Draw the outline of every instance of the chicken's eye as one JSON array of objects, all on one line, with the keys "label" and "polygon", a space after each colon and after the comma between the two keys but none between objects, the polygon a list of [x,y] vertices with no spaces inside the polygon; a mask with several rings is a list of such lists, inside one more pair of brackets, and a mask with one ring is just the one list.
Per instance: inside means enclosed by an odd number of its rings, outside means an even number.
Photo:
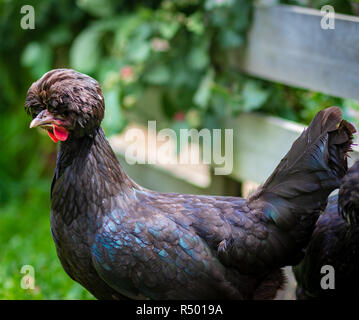
[{"label": "chicken's eye", "polygon": [[55,107],[51,105],[49,105],[48,104],[47,109],[50,113],[54,115],[62,118],[66,118],[67,117],[69,113],[68,110],[66,110],[64,105],[58,105]]},{"label": "chicken's eye", "polygon": [[37,116],[43,109],[40,105],[35,105],[31,107],[30,110],[31,114],[33,118]]},{"label": "chicken's eye", "polygon": [[67,117],[69,113],[66,107],[66,105],[60,104],[56,104],[56,107],[51,105],[48,106],[48,111],[53,114],[60,117]]},{"label": "chicken's eye", "polygon": [[48,111],[52,114],[57,114],[58,113],[57,109],[53,106],[52,105],[48,105],[47,108]]},{"label": "chicken's eye", "polygon": [[59,115],[63,117],[67,117],[69,115],[69,111],[67,110],[61,110],[59,113]]}]

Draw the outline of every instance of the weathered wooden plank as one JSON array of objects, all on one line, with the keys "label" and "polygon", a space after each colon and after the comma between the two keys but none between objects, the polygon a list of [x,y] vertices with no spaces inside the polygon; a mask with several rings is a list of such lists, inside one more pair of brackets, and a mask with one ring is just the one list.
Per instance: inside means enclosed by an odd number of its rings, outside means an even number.
[{"label": "weathered wooden plank", "polygon": [[[294,122],[275,117],[252,113],[242,114],[238,117],[225,119],[223,125],[224,128],[232,128],[234,131],[234,167],[231,176],[240,181],[252,181],[258,183],[263,183],[272,172],[286,153],[288,152],[292,144],[299,136],[306,127]],[[359,150],[356,145],[353,152],[350,155],[349,165],[359,158]]]},{"label": "weathered wooden plank", "polygon": [[225,120],[223,126],[234,130],[233,134],[234,138],[234,168],[231,176],[241,181],[249,180],[258,183],[264,182],[282,158],[288,151],[295,140],[305,128],[305,127],[294,122],[283,120],[279,118],[250,113],[242,114],[236,118],[229,118]]},{"label": "weathered wooden plank", "polygon": [[[272,172],[286,153],[288,152],[292,144],[306,127],[294,122],[275,117],[252,113],[245,113],[235,118],[227,118],[223,120],[222,128],[233,129],[233,170],[230,177],[238,181],[252,181],[258,183],[263,183]],[[119,138],[115,136],[110,139],[111,145],[120,158],[126,170],[134,180],[146,187],[161,191],[183,192],[184,193],[231,194],[233,191],[226,191],[226,185],[229,183],[227,177],[211,175],[210,182],[204,184],[198,182],[204,180],[196,178],[193,170],[198,171],[197,167],[188,166],[188,172],[184,173],[184,167],[173,165],[168,167],[159,164],[145,165],[128,165],[124,158],[125,148],[120,147]],[[358,146],[354,146],[354,151],[350,155],[349,165],[359,158],[359,150]],[[212,152],[223,152],[218,146],[214,145]]]},{"label": "weathered wooden plank", "polygon": [[[137,124],[130,124],[125,131],[118,135],[113,135],[109,140],[111,146],[117,155],[123,167],[132,179],[144,187],[161,192],[172,192],[198,194],[225,195],[238,195],[240,191],[238,184],[236,181],[226,176],[213,176],[210,165],[201,163],[195,164],[184,164],[176,163],[177,156],[176,152],[176,148],[172,148],[174,154],[161,154],[161,160],[170,160],[174,162],[170,163],[161,163],[159,158],[154,158],[159,151],[161,147],[160,141],[154,142],[156,138],[156,134],[145,127]],[[133,142],[126,139],[127,134],[134,129],[143,134],[145,139],[141,141],[137,140],[137,152],[146,151],[144,164],[133,164],[136,160],[133,154],[126,151],[133,150],[131,146]],[[149,163],[150,157],[154,162]]]},{"label": "weathered wooden plank", "polygon": [[235,51],[230,54],[230,63],[249,74],[270,80],[346,98],[359,99],[359,18],[335,13],[335,29],[322,29],[320,24],[322,17],[320,11],[301,7],[281,5],[268,7],[262,6],[256,7],[252,24],[249,34],[247,47],[245,51]]}]

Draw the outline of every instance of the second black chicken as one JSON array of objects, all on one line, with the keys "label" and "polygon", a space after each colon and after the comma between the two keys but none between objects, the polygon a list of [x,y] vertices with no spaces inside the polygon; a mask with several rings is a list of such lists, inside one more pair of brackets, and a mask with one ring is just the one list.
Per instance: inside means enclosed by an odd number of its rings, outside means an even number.
[{"label": "second black chicken", "polygon": [[343,179],[338,195],[332,197],[329,201],[328,207],[318,220],[303,261],[293,269],[298,283],[297,290],[297,299],[323,299],[356,298],[359,294],[359,160],[350,169]]}]

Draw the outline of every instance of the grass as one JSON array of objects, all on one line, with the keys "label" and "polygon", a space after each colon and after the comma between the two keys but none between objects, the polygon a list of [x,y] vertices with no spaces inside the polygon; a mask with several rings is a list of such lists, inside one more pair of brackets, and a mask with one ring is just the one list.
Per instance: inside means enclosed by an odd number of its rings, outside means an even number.
[{"label": "grass", "polygon": [[[31,189],[27,194],[25,199],[17,199],[7,202],[5,207],[0,208],[0,299],[95,299],[92,295],[69,277],[63,269],[57,256],[54,243],[50,231],[49,212],[50,208],[49,193],[51,181],[47,179],[40,181],[36,181]],[[35,289],[22,289],[20,284],[23,276],[20,272],[23,265],[30,265],[34,267],[35,273]]]}]

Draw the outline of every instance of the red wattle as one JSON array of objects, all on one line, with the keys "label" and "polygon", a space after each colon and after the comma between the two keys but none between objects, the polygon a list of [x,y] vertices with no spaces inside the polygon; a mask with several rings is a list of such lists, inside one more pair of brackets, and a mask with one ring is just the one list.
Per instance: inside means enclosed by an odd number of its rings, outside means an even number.
[{"label": "red wattle", "polygon": [[53,131],[55,136],[58,140],[63,141],[67,140],[69,133],[66,129],[60,126],[58,126],[55,124],[53,124]]},{"label": "red wattle", "polygon": [[53,133],[48,130],[47,131],[47,132],[50,138],[56,143],[58,142],[58,140]]}]

